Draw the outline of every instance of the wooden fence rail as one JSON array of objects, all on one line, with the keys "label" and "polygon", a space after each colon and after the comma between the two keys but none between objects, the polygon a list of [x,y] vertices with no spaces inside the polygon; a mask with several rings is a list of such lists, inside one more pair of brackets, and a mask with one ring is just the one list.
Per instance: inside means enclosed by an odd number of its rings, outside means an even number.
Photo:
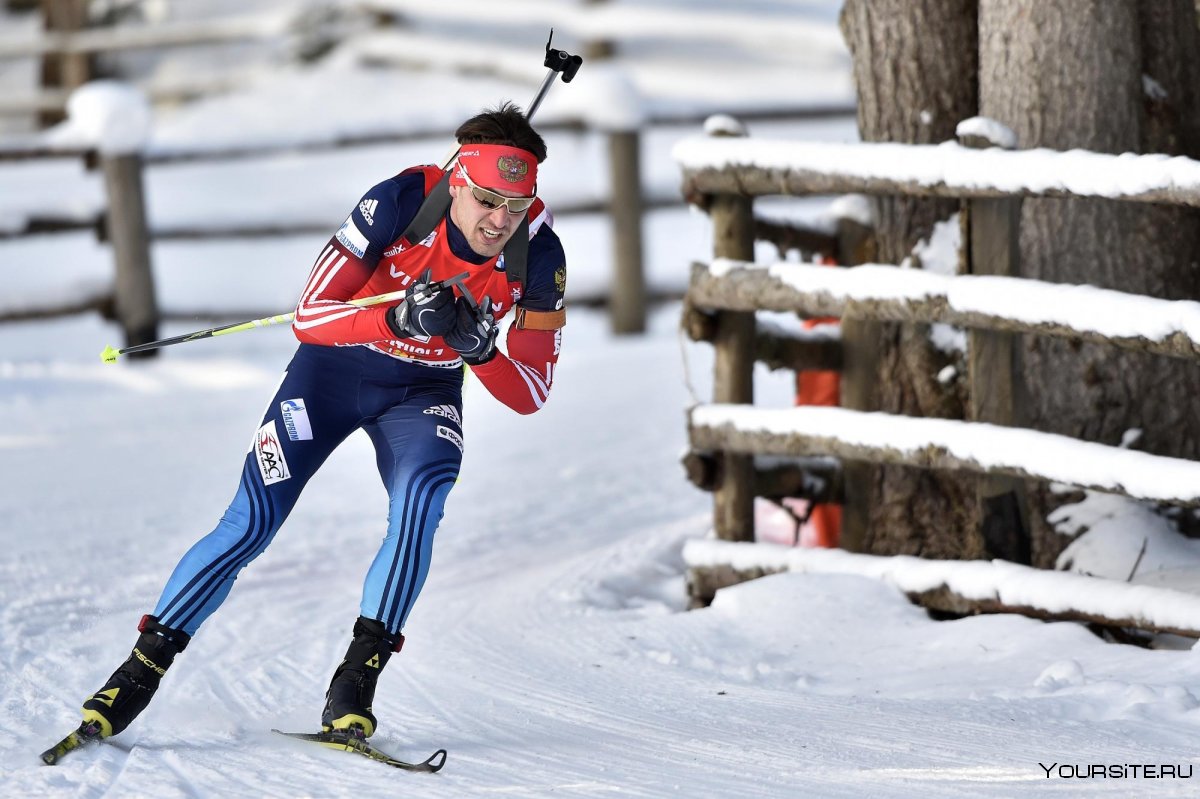
[{"label": "wooden fence rail", "polygon": [[[1082,151],[975,149],[952,142],[936,145],[907,145],[887,143],[840,144],[759,140],[740,143],[736,140],[692,139],[677,144],[672,153],[682,168],[684,196],[694,200],[711,195],[761,196],[853,193],[957,198],[1084,197],[1200,207],[1200,161],[1162,155],[1114,155]],[[1024,177],[1036,173],[1036,181]],[[1102,182],[1092,178],[1103,174]]]},{"label": "wooden fence rail", "polygon": [[[693,265],[689,291],[690,301],[700,309],[793,311],[799,314],[924,324],[940,322],[969,328],[1053,336],[1187,359],[1200,358],[1200,302],[1163,300],[1092,287],[1055,284],[1020,278],[965,275],[945,276],[919,270],[872,264],[838,269],[789,263],[766,266],[728,260]],[[1088,316],[1109,321],[1120,333],[1081,327],[1082,309],[1090,309]],[[997,306],[996,294],[1012,295],[1016,301],[1007,311]],[[1037,318],[1023,317],[1021,311],[1032,306],[1040,310]],[[1150,315],[1155,320],[1141,330],[1137,325]]]},{"label": "wooden fence rail", "polygon": [[1043,480],[1175,506],[1200,508],[1200,462],[1154,455],[1032,430],[965,421],[921,418],[826,407],[769,409],[730,404],[696,405],[689,413],[689,440],[697,450],[782,456],[830,455],[843,459],[938,469],[1000,474],[1026,479]]},{"label": "wooden fence rail", "polygon": [[696,606],[707,604],[719,589],[770,574],[786,572],[859,575],[893,585],[916,604],[935,611],[957,615],[1014,613],[1049,621],[1077,621],[1100,626],[1121,634],[1128,628],[1200,639],[1200,596],[1168,588],[1121,582],[1083,575],[1035,569],[1003,561],[955,561],[927,560],[908,556],[882,557],[836,551],[714,541],[689,541],[682,555],[689,566],[689,592]]},{"label": "wooden fence rail", "polygon": [[0,35],[0,61],[52,54],[86,54],[132,50],[170,48],[273,38],[286,32],[288,18],[282,15],[256,15],[258,16],[202,21],[163,23],[145,27],[99,28],[66,32],[44,31],[36,36],[9,34]]}]

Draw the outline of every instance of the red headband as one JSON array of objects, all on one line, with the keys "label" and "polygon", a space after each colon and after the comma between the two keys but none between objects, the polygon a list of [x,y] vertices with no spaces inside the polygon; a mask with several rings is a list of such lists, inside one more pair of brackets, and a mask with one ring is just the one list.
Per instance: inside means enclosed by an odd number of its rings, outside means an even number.
[{"label": "red headband", "polygon": [[[524,196],[532,196],[536,193],[537,159],[532,153],[516,147],[493,144],[471,144],[462,146],[458,155],[458,162],[477,185],[494,190],[514,191]],[[456,168],[449,181],[451,185],[464,186],[466,182]]]}]

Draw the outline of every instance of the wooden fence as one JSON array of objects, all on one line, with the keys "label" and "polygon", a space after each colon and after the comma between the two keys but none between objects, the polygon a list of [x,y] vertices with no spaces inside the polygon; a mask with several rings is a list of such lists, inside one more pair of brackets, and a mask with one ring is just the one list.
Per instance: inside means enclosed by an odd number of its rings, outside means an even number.
[{"label": "wooden fence", "polygon": [[[932,146],[885,144],[838,145],[697,138],[676,147],[686,197],[708,209],[714,226],[713,263],[694,266],[683,323],[693,339],[711,341],[715,349],[714,403],[690,409],[687,466],[694,483],[714,492],[714,530],[718,539],[729,542],[754,541],[754,496],[776,496],[782,487],[832,483],[803,479],[804,467],[755,468],[755,456],[834,456],[844,463],[835,497],[845,501],[843,545],[854,550],[863,539],[867,515],[860,469],[873,463],[973,472],[985,476],[978,488],[983,523],[1028,526],[1021,494],[1024,479],[1047,480],[1179,506],[1200,506],[1200,463],[1144,454],[1014,427],[1015,333],[1071,338],[1186,359],[1200,358],[1200,305],[1020,279],[1016,241],[1021,197],[1087,197],[1200,206],[1200,162],[1161,156],[1116,156],[1075,151],[1047,156],[1047,151],[1008,151],[976,140]],[[786,263],[763,266],[750,263],[754,242],[753,199],[770,195],[842,192],[962,198],[964,209],[965,272],[951,277],[887,265],[860,265],[842,269]],[[870,412],[862,402],[875,375],[875,326],[883,322],[954,324],[968,328],[969,421],[918,419]],[[767,353],[779,353],[778,345],[755,331],[757,309],[843,318],[842,340],[788,350],[794,370],[842,366],[842,408],[754,409],[751,369]],[[705,604],[718,587],[771,571],[743,553],[741,569],[703,557],[690,564],[689,589],[694,604]],[[1154,325],[1112,333],[1078,323],[1077,307],[1098,301],[1117,313],[1126,302],[1130,320],[1147,316],[1147,302],[1156,309]],[[995,296],[1000,289],[1063,311],[1030,322],[1024,300],[999,308]],[[1026,174],[1034,158],[1039,166],[1037,186],[1023,185],[1011,176]],[[1022,437],[1021,458],[1012,458],[1014,436]],[[1089,176],[1105,174],[1103,195]],[[851,249],[846,246],[844,263],[860,263]],[[1034,608],[1047,618],[1073,618]]]},{"label": "wooden fence", "polygon": [[[67,153],[26,146],[0,147],[0,160],[72,156],[85,158],[90,167],[104,170],[107,209],[97,219],[35,218],[23,229],[1,237],[94,228],[101,239],[112,243],[117,276],[114,296],[98,305],[116,314],[129,345],[155,339],[159,313],[155,303],[149,245],[154,240],[275,236],[327,232],[328,226],[286,224],[151,230],[146,223],[141,170],[150,166],[191,161],[251,158],[433,138],[452,139],[452,131],[440,129],[375,132],[289,144],[149,152],[112,162],[89,152]],[[607,200],[553,206],[555,214],[603,213],[612,217],[612,278],[607,303],[614,333],[641,333],[645,328],[648,303],[655,298],[647,290],[643,261],[642,224],[647,211],[681,205],[678,196],[646,196],[641,179],[642,128],[615,130],[598,128],[586,118],[560,119],[538,125],[539,130],[600,134],[607,138],[610,194]],[[186,46],[278,37],[288,28],[286,16],[271,15],[125,29],[81,30],[80,0],[43,0],[49,28],[39,39],[0,37],[0,59],[36,56],[67,66],[93,53]],[[588,48],[596,54],[612,53],[620,27],[613,28],[613,17],[597,2],[594,7],[566,14],[557,24],[601,33],[605,41]],[[774,108],[747,115],[747,119],[808,119],[854,115],[852,106]],[[448,8],[383,0],[363,7],[377,15],[388,13],[426,17],[456,11]],[[646,113],[642,127],[700,123],[714,109]],[[484,65],[464,61],[471,70],[491,69],[504,60],[489,46]],[[650,20],[650,31],[673,31],[671,12]],[[507,10],[540,19],[546,7],[519,4]],[[461,43],[455,58],[480,58],[480,48]],[[713,18],[709,35],[720,33],[720,20]],[[440,68],[455,69],[444,58],[432,62]],[[70,74],[85,77],[66,81],[75,85],[87,76],[75,68]],[[53,104],[39,101],[38,108],[54,110]],[[74,312],[78,308],[64,303],[63,312]],[[530,59],[521,54],[526,68]]]}]

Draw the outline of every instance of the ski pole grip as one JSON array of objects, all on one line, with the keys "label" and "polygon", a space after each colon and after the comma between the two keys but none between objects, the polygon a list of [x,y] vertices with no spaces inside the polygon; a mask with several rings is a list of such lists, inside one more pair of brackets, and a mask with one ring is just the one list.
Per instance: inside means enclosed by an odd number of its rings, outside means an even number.
[{"label": "ski pole grip", "polygon": [[564,83],[569,83],[574,78],[580,67],[583,60],[581,56],[568,54],[565,50],[547,48],[544,66],[561,74]]}]

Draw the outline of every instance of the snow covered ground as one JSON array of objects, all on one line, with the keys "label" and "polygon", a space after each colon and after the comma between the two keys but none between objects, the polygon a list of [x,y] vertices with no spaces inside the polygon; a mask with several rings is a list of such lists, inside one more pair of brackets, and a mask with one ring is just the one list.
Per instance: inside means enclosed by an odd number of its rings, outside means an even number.
[{"label": "snow covered ground", "polygon": [[[374,763],[274,737],[268,730],[314,728],[330,673],[346,647],[364,574],[381,533],[387,505],[365,436],[352,437],[316,477],[270,549],[244,572],[229,599],[178,660],[149,711],[114,741],[45,768],[36,755],[76,725],[80,703],[124,659],[174,562],[224,511],[256,422],[295,343],[287,329],[264,330],[170,348],[156,362],[103,366],[97,355],[120,334],[94,316],[0,325],[0,726],[0,795],[130,797],[478,796],[949,797],[953,796],[1192,796],[1200,718],[1200,653],[1187,647],[1155,651],[1104,643],[1077,625],[1006,616],[935,622],[877,579],[845,574],[781,574],[723,591],[710,609],[684,613],[683,547],[708,535],[712,500],[684,480],[685,408],[710,398],[711,355],[706,346],[680,342],[678,304],[656,309],[645,337],[613,338],[601,312],[572,308],[552,400],[538,415],[518,418],[473,384],[466,395],[467,456],[438,535],[431,577],[406,629],[408,644],[385,673],[376,703],[381,748],[416,759],[445,746],[450,760],[438,776],[399,774]],[[164,167],[148,173],[152,222],[158,224],[310,219],[335,225],[383,168],[443,154],[419,142],[315,157]],[[158,243],[154,255],[163,307],[175,315],[288,311],[324,235],[260,242]],[[1063,532],[1093,531],[1072,546],[1070,568],[1124,580],[1147,539],[1139,580],[1200,559],[1158,516],[1122,499],[1091,497],[1060,512]],[[161,122],[156,135],[173,145],[239,129],[261,139],[325,130],[336,120],[305,108],[338,74],[260,74],[247,91]],[[107,248],[80,234],[0,242],[4,310],[104,291],[112,276]],[[0,168],[0,225],[36,210],[94,210],[101,198],[95,178],[74,165],[39,163]],[[708,255],[707,222],[692,213],[667,210],[653,216],[647,231],[647,267],[656,287],[682,287],[690,260]],[[552,139],[544,192],[554,202],[603,195],[600,139]],[[606,220],[586,217],[558,221],[571,259],[568,298],[604,291],[608,259]],[[655,192],[677,185],[673,132],[647,136],[646,183]],[[754,135],[849,141],[845,121],[797,129],[751,125]],[[835,2],[754,2],[755,9],[820,19],[833,31]],[[755,387],[762,405],[786,406],[792,393],[786,376],[760,373]],[[493,102],[491,83],[460,78],[461,103]],[[805,92],[790,63],[773,90]],[[163,326],[164,337],[209,325],[191,319]],[[433,109],[458,119],[458,107]]]},{"label": "snow covered ground", "polygon": [[[599,312],[573,312],[553,400],[538,415],[517,418],[473,385],[467,396],[468,456],[438,536],[433,574],[407,628],[408,644],[386,672],[377,702],[380,746],[415,757],[446,746],[449,762],[440,775],[404,775],[340,753],[308,749],[269,734],[269,728],[304,729],[316,724],[325,684],[345,645],[386,507],[366,437],[353,437],[319,474],[269,551],[244,572],[227,603],[178,660],[148,712],[113,742],[46,768],[36,755],[76,723],[79,703],[122,660],[175,559],[216,519],[232,491],[247,439],[293,343],[287,330],[267,330],[175,348],[154,364],[100,365],[95,352],[117,332],[92,318],[0,327],[0,450],[4,471],[0,609],[1,778],[6,796],[387,796],[411,786],[423,796],[837,796],[1192,795],[1191,779],[1135,776],[1131,765],[1164,764],[1191,774],[1200,722],[1200,654],[1108,645],[1075,625],[998,616],[934,623],[895,590],[871,579],[841,575],[779,575],[724,591],[710,609],[685,613],[680,549],[708,529],[710,499],[687,484],[676,461],[684,445],[683,409],[691,400],[687,384],[706,397],[711,360],[701,345],[679,345],[676,307],[665,307],[645,338],[612,338]],[[784,399],[787,384],[761,374],[766,401]],[[1094,764],[1121,768],[1087,780],[1062,775]]]}]

